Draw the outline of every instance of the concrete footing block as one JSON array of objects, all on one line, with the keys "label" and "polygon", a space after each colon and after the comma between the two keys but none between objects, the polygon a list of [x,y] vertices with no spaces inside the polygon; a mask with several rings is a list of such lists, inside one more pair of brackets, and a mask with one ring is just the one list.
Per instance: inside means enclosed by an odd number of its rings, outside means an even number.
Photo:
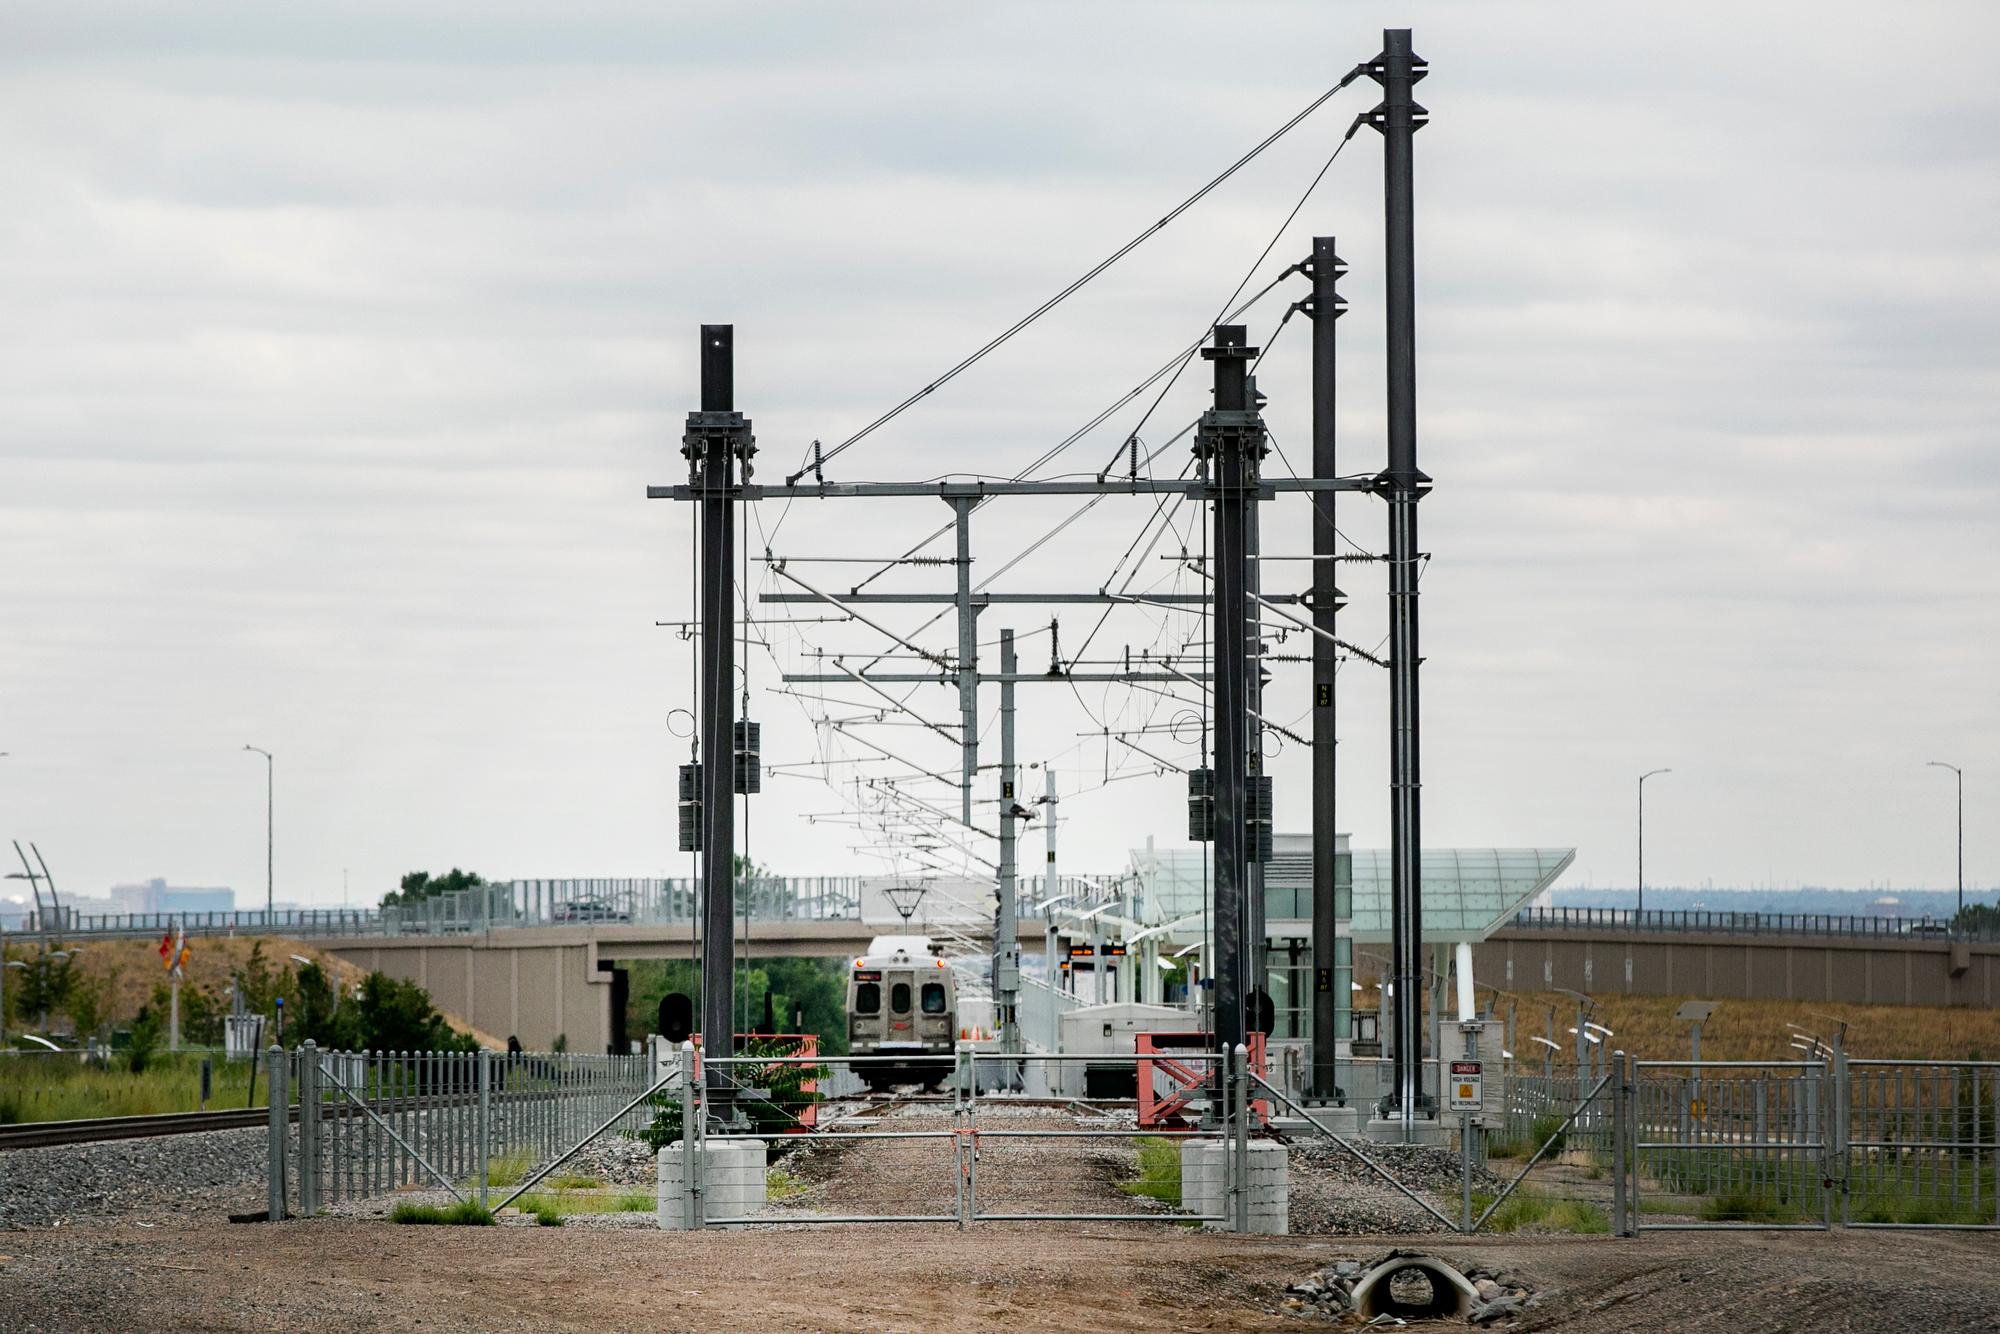
[{"label": "concrete footing block", "polygon": [[[766,1175],[767,1143],[761,1140],[709,1142],[701,1153],[701,1217],[710,1222],[741,1218],[762,1210],[767,1200]],[[686,1229],[684,1144],[679,1140],[660,1150],[658,1157],[657,1223],[664,1230]]]},{"label": "concrete footing block", "polygon": [[[1289,1187],[1289,1156],[1284,1144],[1258,1140],[1248,1145],[1244,1188],[1248,1195],[1248,1231],[1266,1235],[1285,1235],[1288,1231]],[[1223,1221],[1206,1226],[1227,1230],[1236,1226],[1228,1186],[1230,1146],[1218,1140],[1193,1140],[1182,1144],[1182,1205],[1189,1213],[1223,1216]]]}]

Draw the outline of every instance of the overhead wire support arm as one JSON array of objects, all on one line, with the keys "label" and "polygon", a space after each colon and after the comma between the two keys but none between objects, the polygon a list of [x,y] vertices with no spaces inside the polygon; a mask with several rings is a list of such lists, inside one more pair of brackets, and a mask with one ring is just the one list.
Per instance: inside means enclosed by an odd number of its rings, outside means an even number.
[{"label": "overhead wire support arm", "polygon": [[[907,648],[924,660],[935,663],[941,670],[952,670],[952,666],[944,656],[922,648],[851,608],[839,598],[825,593],[792,573],[781,563],[771,566],[774,573],[807,590],[814,599],[835,607],[901,646]],[[774,601],[785,600],[782,595],[766,594],[761,600]]]}]

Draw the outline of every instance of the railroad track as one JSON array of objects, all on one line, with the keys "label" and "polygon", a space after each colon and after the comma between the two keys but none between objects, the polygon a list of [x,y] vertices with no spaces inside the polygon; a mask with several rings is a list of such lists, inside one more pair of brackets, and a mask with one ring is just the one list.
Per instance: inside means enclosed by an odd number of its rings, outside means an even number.
[{"label": "railroad track", "polygon": [[[265,1127],[268,1123],[268,1108],[252,1108],[30,1123],[0,1126],[0,1150],[70,1145],[120,1139],[154,1137],[222,1130]],[[297,1110],[293,1107],[290,1118],[297,1120]]]}]

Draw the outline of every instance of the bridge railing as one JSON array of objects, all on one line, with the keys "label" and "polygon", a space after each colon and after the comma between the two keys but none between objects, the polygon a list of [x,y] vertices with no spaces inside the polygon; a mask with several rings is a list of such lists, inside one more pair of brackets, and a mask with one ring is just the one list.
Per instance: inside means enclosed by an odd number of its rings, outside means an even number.
[{"label": "bridge railing", "polygon": [[1517,928],[1537,930],[1610,930],[1654,933],[1699,934],[1858,936],[1906,939],[2000,939],[2000,932],[1990,928],[1956,929],[1946,920],[1927,917],[1911,918],[1860,915],[1741,912],[1706,910],[1644,910],[1603,907],[1523,908],[1510,924]]},{"label": "bridge railing", "polygon": [[[582,924],[686,924],[700,911],[693,880],[658,878],[581,878],[502,881],[386,907],[80,915],[69,908],[28,913],[18,930],[25,935],[52,931],[81,936],[158,936],[182,926],[190,935],[275,934],[298,937],[436,935],[468,934],[500,929]],[[859,922],[861,914],[861,880],[856,877],[757,877],[740,880],[736,887],[737,919],[759,924],[786,921]]]}]

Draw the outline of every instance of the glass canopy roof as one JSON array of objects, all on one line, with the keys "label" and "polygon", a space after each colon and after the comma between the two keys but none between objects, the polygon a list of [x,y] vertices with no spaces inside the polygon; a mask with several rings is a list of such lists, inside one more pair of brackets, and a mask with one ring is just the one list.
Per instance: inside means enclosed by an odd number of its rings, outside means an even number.
[{"label": "glass canopy roof", "polygon": [[[1558,878],[1574,859],[1573,848],[1433,848],[1421,854],[1421,881],[1424,940],[1438,944],[1483,940]],[[1273,935],[1305,935],[1311,900],[1310,838],[1299,835],[1278,835],[1273,858],[1265,867],[1267,926]],[[1202,913],[1207,887],[1206,849],[1178,848],[1134,853],[1134,867],[1151,883],[1157,920]],[[1390,857],[1387,848],[1349,849],[1343,837],[1339,856],[1352,859],[1351,938],[1364,943],[1387,943],[1390,938]]]}]

